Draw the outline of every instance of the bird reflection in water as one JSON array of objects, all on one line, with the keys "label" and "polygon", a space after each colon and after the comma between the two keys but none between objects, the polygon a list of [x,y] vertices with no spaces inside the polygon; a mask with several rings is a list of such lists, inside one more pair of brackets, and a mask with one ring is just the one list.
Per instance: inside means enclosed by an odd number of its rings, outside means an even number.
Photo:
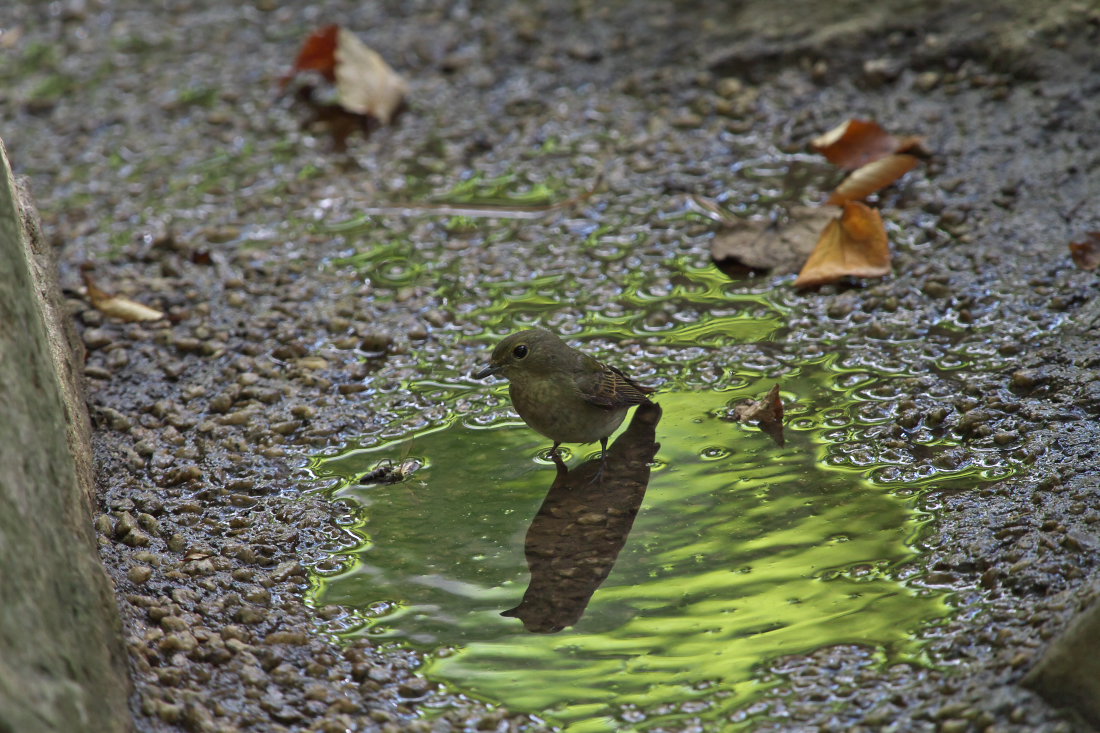
[{"label": "bird reflection in water", "polygon": [[591,480],[601,468],[601,459],[592,459],[570,471],[558,456],[554,456],[558,473],[526,535],[525,553],[532,579],[519,606],[503,612],[503,616],[519,618],[527,630],[536,633],[555,633],[578,622],[593,594],[608,576],[628,536],[647,489],[652,461],[660,445],[655,442],[655,429],[663,411],[655,404],[641,404],[637,409],[629,426],[608,449],[601,482]]}]

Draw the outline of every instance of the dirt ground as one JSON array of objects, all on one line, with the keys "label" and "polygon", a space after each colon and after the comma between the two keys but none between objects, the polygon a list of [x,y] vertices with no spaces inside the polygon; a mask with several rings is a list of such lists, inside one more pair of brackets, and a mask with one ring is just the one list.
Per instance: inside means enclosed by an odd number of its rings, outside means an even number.
[{"label": "dirt ground", "polygon": [[[850,116],[873,117],[890,130],[923,134],[933,159],[882,199],[895,249],[893,277],[790,295],[793,348],[819,348],[841,332],[848,348],[924,367],[880,437],[902,443],[911,426],[935,418],[977,450],[1002,445],[1030,469],[984,489],[927,497],[939,518],[926,543],[924,582],[953,591],[954,617],[928,634],[929,666],[879,666],[857,645],[786,659],[772,671],[786,680],[749,714],[758,730],[1085,731],[1088,725],[1018,685],[1045,645],[1087,601],[1098,558],[1100,359],[1095,343],[1097,275],[1073,267],[1066,244],[1100,227],[1095,201],[1100,174],[1100,10],[1094,3],[671,3],[332,2],[315,4],[68,0],[17,4],[0,14],[0,128],[17,172],[29,177],[85,342],[101,505],[96,524],[104,563],[116,581],[136,689],[132,705],[139,731],[534,729],[538,720],[442,691],[415,675],[415,653],[376,650],[365,640],[341,647],[314,631],[347,611],[304,605],[308,567],[331,568],[326,552],[347,542],[345,509],[310,488],[307,456],[362,436],[421,427],[439,418],[439,405],[396,388],[408,377],[478,362],[488,318],[474,313],[491,286],[580,266],[587,219],[635,226],[646,244],[561,296],[560,324],[613,299],[630,271],[662,272],[671,256],[706,265],[712,228],[662,217],[684,193],[730,198],[750,214],[767,198],[738,172],[741,161],[804,150],[809,139]],[[354,253],[352,243],[322,226],[351,219],[362,206],[417,198],[413,178],[432,190],[448,190],[469,171],[554,181],[565,197],[582,190],[604,169],[604,186],[584,207],[525,223],[502,246],[423,217],[390,217],[378,226],[438,272],[439,282],[387,289],[333,260]],[[409,108],[392,126],[350,136],[344,152],[293,98],[274,99],[276,84],[308,31],[333,21],[354,31],[411,81]],[[84,302],[79,267],[88,261],[100,285],[167,311],[167,321],[129,325],[105,317]],[[998,369],[941,370],[935,360],[960,340],[995,355]],[[727,354],[711,348],[697,368],[721,373]],[[624,346],[619,363],[644,372],[645,354]],[[464,409],[488,409],[490,396],[471,393]],[[930,326],[947,318],[958,326],[950,335]]]}]

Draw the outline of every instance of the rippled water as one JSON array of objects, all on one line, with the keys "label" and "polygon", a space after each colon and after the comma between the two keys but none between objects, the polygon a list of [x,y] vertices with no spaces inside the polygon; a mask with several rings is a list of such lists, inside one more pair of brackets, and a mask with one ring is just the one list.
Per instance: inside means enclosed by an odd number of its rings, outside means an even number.
[{"label": "rippled water", "polygon": [[[757,674],[777,657],[834,644],[863,644],[878,650],[884,661],[920,660],[914,632],[948,612],[941,594],[902,582],[896,569],[914,556],[922,526],[931,519],[916,503],[920,485],[982,482],[1005,474],[993,456],[933,471],[908,467],[905,457],[875,444],[866,434],[884,419],[875,410],[899,375],[844,366],[836,355],[805,362],[782,380],[789,418],[784,448],[759,431],[724,419],[737,399],[764,394],[773,382],[747,372],[724,390],[666,391],[656,397],[665,414],[655,428],[659,450],[635,520],[612,567],[576,622],[557,634],[532,633],[517,619],[500,614],[519,605],[530,580],[524,538],[556,476],[545,456],[546,441],[514,420],[480,426],[474,416],[455,416],[443,427],[392,442],[316,460],[315,473],[347,479],[335,497],[352,502],[361,512],[355,531],[364,543],[347,552],[343,571],[316,578],[315,602],[357,608],[359,621],[341,630],[424,650],[430,658],[422,673],[463,692],[537,714],[575,730],[610,730],[690,718],[723,719],[752,700],[762,687]],[[358,480],[386,459],[397,464],[415,458],[422,467],[400,483],[359,486]],[[574,448],[573,468],[596,454],[590,448]],[[930,452],[951,441],[929,440]],[[589,520],[601,527],[607,512]]]},{"label": "rippled water", "polygon": [[[333,624],[332,633],[422,650],[428,660],[419,672],[451,689],[531,713],[576,732],[685,726],[692,720],[729,729],[752,726],[745,707],[783,677],[769,672],[778,658],[838,644],[862,644],[879,662],[922,661],[919,631],[950,613],[945,592],[922,582],[914,568],[937,489],[969,489],[1012,473],[1007,451],[961,443],[914,401],[949,402],[951,388],[930,379],[927,394],[913,380],[962,368],[995,368],[996,353],[979,340],[964,340],[948,315],[924,335],[897,336],[886,349],[846,349],[843,322],[817,324],[811,340],[789,327],[799,307],[787,290],[731,281],[690,254],[662,259],[660,277],[646,267],[652,226],[611,228],[566,219],[562,232],[582,239],[587,256],[603,263],[600,271],[579,271],[557,254],[553,239],[530,246],[543,263],[538,277],[512,280],[471,268],[461,249],[423,254],[366,218],[342,228],[350,240],[368,234],[376,240],[337,264],[354,265],[378,288],[373,297],[394,298],[405,287],[429,287],[454,308],[454,327],[435,336],[473,340],[487,351],[504,333],[540,323],[647,382],[659,383],[660,422],[634,425],[613,442],[604,483],[591,485],[593,446],[569,446],[567,475],[547,460],[548,442],[519,422],[509,408],[504,385],[473,383],[445,348],[434,354],[429,342],[417,356],[424,378],[370,388],[385,397],[373,422],[388,426],[356,445],[313,459],[315,476],[340,479],[332,498],[353,505],[358,544],[339,553],[340,570],[313,574],[313,603],[343,605],[354,612]],[[759,429],[731,421],[732,407],[743,398],[760,398],[778,381],[786,410],[786,439],[782,448]],[[498,223],[472,236],[485,248],[520,236],[513,224]],[[593,306],[590,277],[613,278],[620,286]],[[531,188],[530,204],[550,200],[547,190]]]}]

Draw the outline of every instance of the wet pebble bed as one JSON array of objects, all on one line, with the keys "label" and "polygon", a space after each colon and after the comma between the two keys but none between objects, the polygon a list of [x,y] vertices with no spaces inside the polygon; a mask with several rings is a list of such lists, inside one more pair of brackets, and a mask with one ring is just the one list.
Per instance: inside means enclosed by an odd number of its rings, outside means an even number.
[{"label": "wet pebble bed", "polygon": [[[914,430],[945,429],[966,440],[945,462],[969,460],[967,452],[998,446],[1032,469],[999,484],[927,498],[941,519],[928,538],[923,582],[951,590],[957,615],[926,633],[930,665],[881,667],[858,645],[785,658],[763,674],[781,682],[767,698],[737,715],[760,730],[1085,730],[1017,685],[1037,654],[1088,596],[1082,590],[1096,563],[1099,362],[1092,337],[1072,320],[1097,289],[1095,275],[1074,270],[1064,245],[1087,222],[1088,171],[1098,155],[1087,140],[1098,103],[1083,92],[1100,18],[1086,7],[1059,3],[1041,21],[1042,54],[1013,53],[1011,22],[987,18],[982,41],[947,14],[934,19],[935,32],[900,10],[888,33],[788,34],[761,31],[810,23],[761,6],[752,18],[710,7],[559,8],[554,5],[325,5],[322,10],[190,2],[165,10],[142,3],[92,1],[15,7],[0,116],[16,171],[30,177],[84,341],[101,504],[95,521],[103,558],[117,586],[135,684],[133,706],[140,730],[502,730],[541,727],[539,720],[448,693],[416,676],[417,655],[357,641],[342,647],[318,632],[347,610],[305,605],[309,568],[336,562],[326,553],[349,543],[347,509],[326,499],[304,469],[309,455],[355,440],[406,432],[442,419],[448,409],[487,413],[503,405],[473,383],[447,408],[400,385],[473,365],[506,324],[507,301],[534,279],[567,304],[529,312],[567,333],[592,310],[630,317],[624,289],[661,293],[671,272],[708,269],[712,226],[683,215],[685,192],[721,198],[740,213],[764,212],[802,165],[805,141],[853,113],[874,116],[890,129],[927,134],[936,157],[881,200],[895,247],[893,278],[801,294],[767,277],[728,286],[731,293],[772,293],[788,310],[786,349],[809,356],[837,343],[873,362],[929,365],[890,402],[894,420],[872,437],[904,453]],[[273,88],[307,30],[334,19],[355,30],[412,81],[410,107],[395,126],[352,138],[342,154],[291,98],[274,99]],[[532,220],[462,220],[423,216],[374,218],[368,234],[340,232],[362,206],[454,189],[471,171],[510,178],[515,192],[546,181],[559,201],[585,191],[602,172],[602,189],[580,205]],[[637,375],[703,387],[721,379],[731,358],[784,373],[774,343],[668,347],[596,337],[587,345]],[[167,321],[126,325],[104,317],[80,299],[79,265],[91,261],[100,286],[163,309]],[[391,280],[344,261],[373,242],[393,242],[414,273],[390,272]],[[648,362],[671,349],[693,364],[690,374],[659,375]],[[647,312],[649,329],[690,320],[692,303]]]}]

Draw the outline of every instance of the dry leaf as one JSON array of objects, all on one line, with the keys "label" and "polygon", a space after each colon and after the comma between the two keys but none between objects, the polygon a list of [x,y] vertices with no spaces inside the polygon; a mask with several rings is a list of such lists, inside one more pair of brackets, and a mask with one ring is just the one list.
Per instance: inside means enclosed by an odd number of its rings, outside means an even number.
[{"label": "dry leaf", "polygon": [[1069,247],[1072,259],[1077,267],[1084,270],[1093,270],[1100,266],[1100,232],[1087,232],[1084,240],[1069,243]]},{"label": "dry leaf", "polygon": [[128,322],[159,320],[165,318],[165,314],[160,311],[141,304],[122,296],[111,295],[97,287],[89,273],[85,270],[82,274],[86,288],[88,297],[93,307],[106,315]]},{"label": "dry leaf", "polygon": [[336,85],[338,102],[343,109],[354,114],[372,117],[388,125],[409,90],[406,81],[389,66],[378,53],[368,47],[353,33],[337,25],[330,25],[316,31],[306,39],[292,68],[279,82],[283,88],[294,76],[303,71],[315,71]]},{"label": "dry leaf", "polygon": [[918,152],[923,138],[915,136],[899,138],[887,132],[875,122],[870,120],[851,119],[811,141],[811,147],[836,165],[844,169],[854,171],[874,161],[891,154],[905,152]]},{"label": "dry leaf", "polygon": [[732,263],[753,270],[766,270],[776,274],[786,274],[796,272],[814,248],[822,228],[833,219],[833,213],[829,210],[816,207],[795,206],[786,211],[784,219],[761,220],[757,219],[737,220],[725,230],[717,233],[712,241],[711,252],[714,260],[725,265]]},{"label": "dry leaf", "polygon": [[293,67],[280,81],[280,86],[284,87],[297,73],[305,71],[316,71],[331,82],[335,81],[336,48],[338,35],[340,29],[338,25],[333,24],[319,29],[313,33],[305,40]]},{"label": "dry leaf", "polygon": [[808,287],[833,282],[846,276],[865,277],[878,277],[890,273],[890,255],[886,233],[879,211],[855,201],[845,202],[841,215],[830,221],[821,235],[816,247],[803,267],[794,285],[798,287]]},{"label": "dry leaf", "polygon": [[361,42],[355,35],[340,27],[335,52],[335,78],[340,104],[348,111],[373,117],[387,125],[403,101],[408,89],[407,83],[374,51]]},{"label": "dry leaf", "polygon": [[734,407],[732,414],[734,420],[740,422],[756,422],[763,432],[767,433],[781,448],[785,443],[783,431],[783,416],[784,410],[782,401],[779,395],[780,385],[776,383],[764,399],[759,401],[750,399],[745,400]]},{"label": "dry leaf", "polygon": [[915,156],[907,154],[891,154],[867,164],[854,171],[839,185],[826,202],[831,205],[841,205],[847,201],[859,200],[889,185],[914,168],[919,162]]}]

